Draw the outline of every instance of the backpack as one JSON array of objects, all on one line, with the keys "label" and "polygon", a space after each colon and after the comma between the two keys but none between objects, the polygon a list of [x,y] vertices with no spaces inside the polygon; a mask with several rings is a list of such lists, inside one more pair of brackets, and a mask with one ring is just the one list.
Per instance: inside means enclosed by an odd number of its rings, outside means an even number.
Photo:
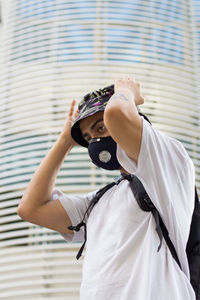
[{"label": "backpack", "polygon": [[[158,211],[152,202],[145,189],[142,183],[135,175],[131,175],[121,174],[121,176],[117,177],[114,182],[112,182],[99,190],[91,201],[86,211],[82,220],[78,225],[74,226],[69,226],[68,229],[72,230],[79,231],[82,226],[84,227],[84,238],[85,240],[76,257],[78,260],[82,254],[87,238],[86,218],[90,213],[95,204],[98,202],[105,192],[115,185],[118,185],[121,181],[125,179],[130,182],[131,189],[140,208],[145,211],[151,211],[155,220],[156,226],[156,231],[159,237],[160,243],[157,251],[159,251],[162,245],[163,236],[173,257],[181,269],[181,265],[179,259],[174,246],[171,240],[167,229]],[[186,249],[190,273],[190,281],[193,288],[196,296],[196,300],[200,300],[200,204],[196,187],[195,188],[195,204],[191,224],[189,236]]]}]

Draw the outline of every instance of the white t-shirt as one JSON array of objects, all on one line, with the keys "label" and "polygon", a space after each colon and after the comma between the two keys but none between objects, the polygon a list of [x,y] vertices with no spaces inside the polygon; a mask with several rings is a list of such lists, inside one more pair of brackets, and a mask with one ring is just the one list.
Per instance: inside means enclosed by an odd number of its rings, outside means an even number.
[{"label": "white t-shirt", "polygon": [[[173,258],[164,240],[161,249],[157,252],[159,241],[155,228],[155,222],[151,213],[142,211],[139,207],[134,197],[127,180],[121,182],[106,192],[93,209],[87,221],[87,243],[83,266],[83,274],[80,295],[80,300],[195,300],[195,296],[189,280],[189,272],[185,250],[194,204],[194,166],[181,143],[161,133],[152,127],[147,121],[143,120],[143,129],[141,149],[137,166],[119,146],[116,155],[120,163],[127,171],[137,176],[142,182],[152,201],[159,211],[166,225],[179,257],[183,271],[179,267]],[[68,196],[55,189],[53,196],[59,199],[71,219],[73,225],[79,224],[90,201],[95,193],[91,193],[86,196],[73,195]],[[83,240],[83,230],[71,236],[62,234],[65,239],[74,241]]]}]

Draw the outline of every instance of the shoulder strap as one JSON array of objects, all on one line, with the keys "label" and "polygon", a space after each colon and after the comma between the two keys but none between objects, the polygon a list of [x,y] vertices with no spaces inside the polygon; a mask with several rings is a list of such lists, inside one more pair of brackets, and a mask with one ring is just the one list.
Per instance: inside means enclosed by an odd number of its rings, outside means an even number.
[{"label": "shoulder strap", "polygon": [[[181,269],[181,265],[179,260],[174,246],[171,240],[167,229],[159,213],[156,208],[152,202],[143,185],[141,181],[134,175],[129,175],[123,174],[116,178],[114,182],[112,182],[101,189],[97,192],[95,196],[90,203],[90,204],[85,213],[81,222],[75,226],[69,226],[68,229],[76,231],[79,231],[82,226],[84,227],[84,242],[79,251],[76,257],[78,260],[82,254],[87,238],[86,217],[91,211],[94,206],[98,202],[105,192],[115,185],[118,185],[122,180],[127,179],[130,183],[131,188],[137,202],[141,209],[145,211],[151,211],[155,220],[156,224],[156,230],[160,240],[160,245],[159,243],[158,252],[162,245],[163,236],[169,248],[172,255]],[[198,198],[197,191],[196,193]]]},{"label": "shoulder strap", "polygon": [[191,222],[190,231],[186,248],[186,252],[189,260],[190,254],[192,253],[195,246],[200,243],[200,229],[199,231],[200,225],[200,204],[197,189],[195,186],[195,198],[194,209]]},{"label": "shoulder strap", "polygon": [[196,203],[199,204],[199,199],[197,189],[195,185],[195,205]]},{"label": "shoulder strap", "polygon": [[80,228],[83,227],[84,229],[84,241],[81,247],[78,252],[77,257],[76,255],[77,261],[81,256],[83,251],[87,240],[87,231],[86,220],[86,216],[88,216],[95,205],[106,192],[115,185],[118,185],[121,181],[125,179],[124,176],[120,175],[120,176],[114,179],[116,180],[108,184],[104,187],[99,190],[91,201],[85,213],[84,214],[82,221],[78,224],[74,226],[73,225],[68,227],[69,230],[76,231],[80,231]]},{"label": "shoulder strap", "polygon": [[151,211],[155,220],[156,224],[156,230],[160,240],[160,244],[158,248],[158,252],[160,250],[162,243],[163,236],[168,246],[173,257],[181,269],[181,265],[177,255],[177,253],[173,244],[169,236],[168,230],[167,229],[158,211],[152,202],[143,185],[141,181],[136,176],[132,175],[131,175],[129,180],[130,182],[131,188],[137,202],[141,209],[145,211]]}]

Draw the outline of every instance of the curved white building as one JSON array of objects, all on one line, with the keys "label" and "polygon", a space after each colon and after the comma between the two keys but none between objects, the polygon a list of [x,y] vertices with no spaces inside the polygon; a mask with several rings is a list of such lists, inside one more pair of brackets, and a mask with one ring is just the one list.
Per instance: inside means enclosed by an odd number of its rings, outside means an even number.
[{"label": "curved white building", "polygon": [[[116,74],[130,74],[143,83],[144,93],[147,97],[146,103],[141,109],[148,114],[154,126],[183,142],[196,167],[196,183],[200,189],[200,29],[200,2],[196,0],[164,0],[160,1],[122,0],[72,0],[68,1],[60,0],[1,0],[0,51],[0,208],[1,215],[0,224],[0,299],[6,300],[49,299],[77,300],[81,277],[81,262],[76,262],[75,255],[80,244],[69,245],[55,232],[22,221],[16,214],[16,209],[25,188],[36,168],[56,139],[63,125],[70,102],[74,98],[79,101],[85,93],[112,83]],[[58,176],[56,186],[67,193],[84,193],[98,188],[111,180],[117,173],[111,173],[98,169],[91,164],[85,149],[76,147],[66,160]]]}]

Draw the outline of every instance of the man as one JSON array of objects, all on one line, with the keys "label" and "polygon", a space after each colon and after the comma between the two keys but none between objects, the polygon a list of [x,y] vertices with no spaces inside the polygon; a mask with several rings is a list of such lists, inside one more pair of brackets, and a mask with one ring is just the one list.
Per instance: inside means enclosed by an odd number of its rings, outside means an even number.
[{"label": "man", "polygon": [[182,271],[172,256],[164,240],[160,252],[157,252],[159,241],[155,228],[155,222],[151,213],[140,209],[133,195],[128,181],[124,180],[107,191],[93,208],[87,220],[87,244],[83,267],[83,275],[80,296],[80,300],[194,300],[195,296],[189,280],[189,273],[185,249],[189,232],[194,203],[194,167],[183,146],[177,141],[156,130],[138,113],[137,106],[143,104],[144,100],[140,90],[140,85],[130,78],[124,78],[115,80],[114,88],[111,86],[85,96],[79,107],[79,111],[74,111],[75,101],[73,101],[63,130],[57,141],[37,170],[27,188],[18,209],[18,214],[24,219],[33,223],[50,228],[59,232],[69,241],[84,241],[84,230],[71,232],[68,227],[78,224],[82,219],[95,192],[85,196],[65,195],[57,190],[53,190],[56,177],[65,157],[77,143],[88,148],[89,155],[96,165],[110,170],[117,169],[124,173],[136,175],[141,181],[168,228],[170,237],[175,246],[182,267]]}]

